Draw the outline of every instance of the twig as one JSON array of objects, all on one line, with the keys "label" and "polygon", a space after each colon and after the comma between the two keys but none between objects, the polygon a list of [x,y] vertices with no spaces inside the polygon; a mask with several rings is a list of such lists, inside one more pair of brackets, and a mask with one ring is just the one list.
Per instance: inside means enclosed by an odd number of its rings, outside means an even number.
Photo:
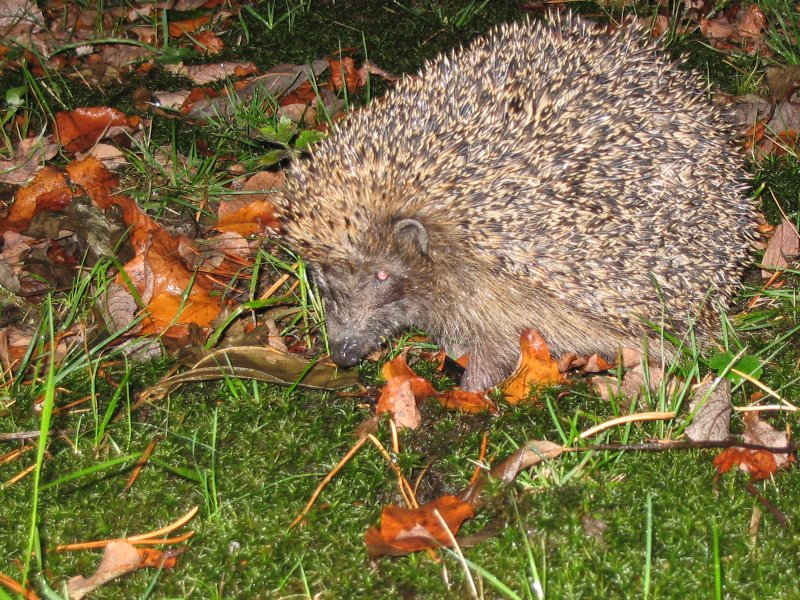
[{"label": "twig", "polygon": [[162,535],[168,534],[189,522],[197,513],[200,507],[194,506],[184,515],[171,524],[156,530],[147,533],[127,537],[69,544],[65,544],[56,546],[56,551],[65,551],[91,549],[103,547],[107,546],[109,543],[117,541],[124,541],[134,545],[147,545],[174,544],[182,542],[194,535],[194,531],[190,531],[177,537],[173,538],[157,539]]},{"label": "twig", "polygon": [[368,435],[365,435],[360,438],[338,463],[328,473],[319,484],[302,510],[294,520],[290,523],[289,528],[294,528],[307,514],[313,506],[321,492],[335,476],[368,440]]},{"label": "twig", "polygon": [[338,463],[333,468],[318,485],[311,497],[297,517],[290,523],[289,528],[293,528],[303,520],[315,503],[322,491],[364,444],[369,440],[378,449],[398,478],[401,493],[407,505],[412,508],[417,508],[418,504],[412,487],[396,464],[391,455],[376,437],[371,434],[366,434],[360,438]]},{"label": "twig", "polygon": [[657,420],[668,420],[674,418],[676,414],[675,412],[646,412],[627,415],[610,420],[599,424],[585,431],[580,434],[580,439],[585,439],[612,427],[630,422]]},{"label": "twig", "polygon": [[[0,442],[6,441],[33,439],[38,438],[41,434],[41,430],[33,430],[30,431],[6,433],[0,434]],[[52,430],[47,432],[48,437],[71,435],[75,433],[75,430]]]},{"label": "twig", "polygon": [[783,527],[788,528],[790,524],[788,519],[778,508],[773,505],[763,496],[756,489],[754,485],[755,480],[751,478],[746,487],[747,491],[763,506],[768,510]]}]

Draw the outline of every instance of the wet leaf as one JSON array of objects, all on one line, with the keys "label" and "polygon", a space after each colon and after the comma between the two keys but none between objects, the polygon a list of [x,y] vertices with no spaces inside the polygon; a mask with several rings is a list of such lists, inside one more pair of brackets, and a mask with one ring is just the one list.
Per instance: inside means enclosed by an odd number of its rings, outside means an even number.
[{"label": "wet leaf", "polygon": [[[770,478],[781,468],[787,468],[794,460],[794,456],[787,453],[775,453],[765,450],[758,450],[732,447],[727,448],[714,459],[713,464],[717,470],[718,474],[722,474],[737,466],[741,469],[748,472],[754,480],[761,480]],[[744,442],[773,447],[787,447],[789,442],[788,435],[784,432],[777,431],[767,423],[760,419],[758,412],[747,412],[744,418],[745,425]]]},{"label": "wet leaf", "polygon": [[[758,412],[747,412],[744,417],[745,430],[744,435],[744,441],[750,443],[774,447],[784,447],[789,445],[789,435],[784,431],[775,430],[769,423],[761,420]],[[790,454],[774,454],[777,466],[782,467],[786,466],[791,460]]]},{"label": "wet leaf", "polygon": [[67,152],[74,153],[86,151],[99,141],[103,137],[116,135],[120,131],[131,131],[137,120],[135,119],[129,120],[121,111],[108,107],[81,107],[71,111],[56,113],[55,118],[57,139]]},{"label": "wet leaf", "polygon": [[491,414],[498,414],[495,404],[482,393],[470,392],[458,389],[453,389],[437,395],[436,399],[443,407],[452,410],[456,410],[470,414],[477,414],[487,412]]},{"label": "wet leaf", "polygon": [[382,389],[375,413],[379,416],[387,412],[391,414],[398,428],[416,429],[421,423],[421,415],[417,407],[417,401],[409,378],[401,377],[392,377]]}]

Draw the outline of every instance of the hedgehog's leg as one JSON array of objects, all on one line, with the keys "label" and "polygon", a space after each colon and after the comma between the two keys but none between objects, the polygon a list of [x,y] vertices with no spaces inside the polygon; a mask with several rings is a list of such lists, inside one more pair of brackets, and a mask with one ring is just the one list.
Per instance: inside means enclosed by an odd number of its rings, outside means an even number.
[{"label": "hedgehog's leg", "polygon": [[463,374],[460,386],[463,390],[475,392],[485,391],[499,384],[511,374],[518,360],[518,356],[512,353],[502,352],[495,348],[473,348],[470,352],[468,365]]}]

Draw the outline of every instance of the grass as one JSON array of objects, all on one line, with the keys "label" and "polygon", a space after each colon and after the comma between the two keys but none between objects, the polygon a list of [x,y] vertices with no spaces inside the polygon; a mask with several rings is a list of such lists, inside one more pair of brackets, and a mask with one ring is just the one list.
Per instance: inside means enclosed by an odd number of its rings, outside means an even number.
[{"label": "grass", "polygon": [[[0,385],[0,432],[38,431],[27,444],[2,440],[0,454],[31,447],[16,460],[1,463],[0,572],[20,581],[26,572],[41,591],[45,583],[60,596],[67,577],[92,573],[100,559],[98,551],[56,552],[57,544],[138,534],[166,525],[195,505],[202,510],[188,527],[196,531],[174,570],[143,570],[102,587],[97,598],[450,598],[479,597],[538,598],[790,598],[797,588],[800,481],[792,470],[760,484],[758,490],[789,517],[791,528],[783,528],[747,493],[745,473],[729,473],[715,484],[710,451],[634,452],[589,451],[567,454],[520,474],[513,486],[490,485],[485,508],[465,526],[464,535],[493,534],[476,546],[440,554],[441,563],[424,554],[369,563],[363,539],[366,528],[379,522],[381,507],[399,500],[392,471],[376,450],[367,444],[325,491],[307,519],[295,529],[287,529],[321,480],[355,441],[355,429],[371,415],[371,400],[235,380],[187,385],[162,400],[132,410],[138,392],[159,379],[174,363],[164,360],[135,364],[113,350],[124,329],[108,334],[100,326],[97,301],[109,284],[113,258],[82,265],[69,293],[51,295],[42,306],[41,324],[19,371]],[[334,48],[361,47],[390,71],[414,71],[423,59],[487,29],[494,22],[521,17],[514,3],[404,1],[390,4],[355,1],[346,16],[337,3],[269,2],[244,8],[236,32],[249,42],[253,59],[264,67],[326,55]],[[123,178],[129,191],[155,218],[184,211],[198,215],[228,193],[238,164],[246,173],[302,154],[301,132],[263,114],[264,97],[239,102],[233,124],[222,120],[202,127],[160,117],[128,153],[131,166]],[[628,410],[605,402],[579,377],[567,385],[542,391],[539,405],[502,406],[499,417],[455,415],[428,404],[422,430],[403,433],[396,461],[412,482],[420,475],[420,502],[463,489],[471,478],[484,432],[489,433],[488,459],[495,463],[532,438],[572,444],[580,431]],[[761,381],[790,402],[800,403],[798,272],[789,272],[785,287],[760,291],[753,275],[744,296],[760,294],[758,306],[728,321],[726,350],[755,357],[762,363]],[[298,258],[267,247],[242,285],[238,315],[279,308],[281,325],[311,347],[310,332],[319,326],[319,304]],[[23,69],[0,79],[8,101],[2,113],[4,155],[12,148],[11,122],[25,135],[44,127],[49,115],[65,106],[114,104],[127,111],[127,95],[105,89],[89,93],[74,81],[52,74],[40,78]],[[692,351],[685,361],[672,367],[685,380],[675,393],[663,386],[641,399],[640,409],[684,411],[674,422],[627,426],[605,432],[593,442],[632,443],[676,434],[683,426],[691,377],[707,372],[708,356]],[[784,215],[800,221],[800,161],[792,153],[752,164],[770,223]],[[704,71],[735,89],[758,90],[757,60],[738,56],[728,59],[677,35]],[[286,272],[303,283],[287,307],[258,299],[259,277],[273,281]],[[79,324],[88,328],[87,342],[56,360],[58,334]],[[123,491],[133,465],[152,441],[156,447],[131,491]],[[747,382],[734,388],[734,403],[744,405],[755,388]],[[170,86],[180,80],[157,68],[148,84]],[[796,425],[796,414],[770,415],[775,428]],[[769,41],[776,48],[795,53],[789,36]],[[362,365],[365,381],[379,381],[376,365]],[[769,0],[764,8],[788,17],[781,0]],[[204,152],[203,139],[214,139],[215,154]],[[9,480],[31,466],[31,474],[14,484]],[[432,364],[414,365],[424,375],[434,374]],[[239,58],[230,43],[225,59]],[[385,427],[377,435],[389,445]]]}]

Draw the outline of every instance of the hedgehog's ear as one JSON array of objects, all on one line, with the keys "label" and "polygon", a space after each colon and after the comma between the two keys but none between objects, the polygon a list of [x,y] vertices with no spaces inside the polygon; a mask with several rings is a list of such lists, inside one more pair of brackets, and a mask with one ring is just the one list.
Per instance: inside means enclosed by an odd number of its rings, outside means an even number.
[{"label": "hedgehog's ear", "polygon": [[418,220],[411,218],[404,218],[394,222],[393,232],[396,239],[400,244],[414,247],[421,255],[428,255],[429,239],[428,232],[423,224]]}]

